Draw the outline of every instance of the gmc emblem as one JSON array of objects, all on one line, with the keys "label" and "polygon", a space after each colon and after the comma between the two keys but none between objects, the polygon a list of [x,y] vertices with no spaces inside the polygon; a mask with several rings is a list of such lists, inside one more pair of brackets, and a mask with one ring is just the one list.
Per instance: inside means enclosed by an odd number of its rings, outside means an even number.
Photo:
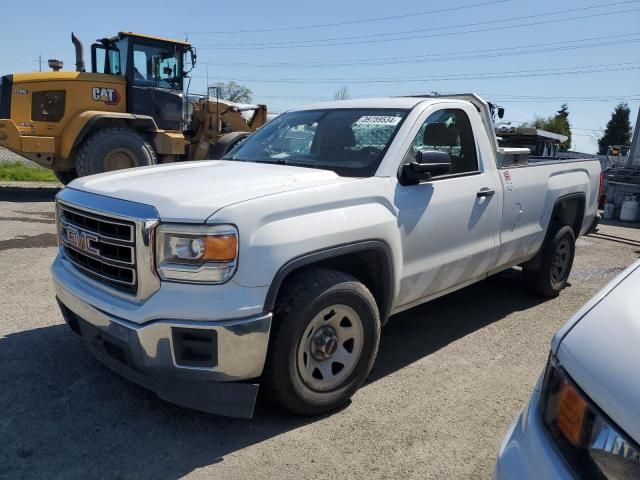
[{"label": "gmc emblem", "polygon": [[91,243],[98,243],[99,239],[96,235],[67,225],[66,230],[66,238],[67,242],[82,251],[96,255],[100,255],[100,250]]}]

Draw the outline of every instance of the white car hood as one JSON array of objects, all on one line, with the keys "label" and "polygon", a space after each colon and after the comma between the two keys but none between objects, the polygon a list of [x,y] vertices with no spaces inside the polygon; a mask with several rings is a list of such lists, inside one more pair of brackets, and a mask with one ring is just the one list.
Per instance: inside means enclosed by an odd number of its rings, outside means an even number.
[{"label": "white car hood", "polygon": [[636,441],[640,442],[640,384],[638,378],[638,365],[640,365],[640,300],[637,295],[640,282],[640,261],[613,282],[614,288],[610,285],[604,289],[610,289],[608,293],[579,320],[573,326],[559,344],[557,356],[561,364],[573,379],[584,391],[616,424]]},{"label": "white car hood", "polygon": [[69,188],[120,199],[146,204],[155,207],[163,221],[184,222],[203,222],[222,207],[260,197],[307,187],[318,186],[347,180],[330,171],[280,165],[233,161],[197,161],[195,162],[183,162],[124,170],[80,178],[70,183]]}]

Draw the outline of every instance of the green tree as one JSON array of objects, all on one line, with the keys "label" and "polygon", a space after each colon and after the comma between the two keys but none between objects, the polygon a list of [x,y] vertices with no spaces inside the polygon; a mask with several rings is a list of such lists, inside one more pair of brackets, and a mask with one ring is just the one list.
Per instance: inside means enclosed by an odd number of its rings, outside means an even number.
[{"label": "green tree", "polygon": [[607,154],[608,147],[612,145],[629,145],[631,141],[632,131],[630,120],[630,109],[627,103],[623,102],[616,106],[606,127],[603,136],[598,140],[599,154],[603,155]]},{"label": "green tree", "polygon": [[568,151],[571,147],[571,128],[568,119],[569,113],[567,104],[563,104],[555,115],[546,117],[542,116],[536,116],[533,122],[528,123],[527,125],[539,129],[566,136],[569,138],[566,141],[560,144],[560,151]]},{"label": "green tree", "polygon": [[220,98],[228,101],[242,103],[251,103],[252,99],[252,91],[248,87],[241,85],[234,81],[230,81],[228,82],[217,82],[214,86],[218,88]]}]

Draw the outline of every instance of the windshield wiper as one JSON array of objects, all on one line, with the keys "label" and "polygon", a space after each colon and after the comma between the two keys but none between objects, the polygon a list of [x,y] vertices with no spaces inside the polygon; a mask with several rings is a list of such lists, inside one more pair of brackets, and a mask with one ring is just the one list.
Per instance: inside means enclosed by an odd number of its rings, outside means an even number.
[{"label": "windshield wiper", "polygon": [[295,166],[307,168],[318,169],[323,169],[320,166],[301,162],[296,162],[290,161],[284,158],[277,159],[262,160],[248,159],[225,159],[228,160],[256,163],[261,164],[271,164],[278,165]]}]

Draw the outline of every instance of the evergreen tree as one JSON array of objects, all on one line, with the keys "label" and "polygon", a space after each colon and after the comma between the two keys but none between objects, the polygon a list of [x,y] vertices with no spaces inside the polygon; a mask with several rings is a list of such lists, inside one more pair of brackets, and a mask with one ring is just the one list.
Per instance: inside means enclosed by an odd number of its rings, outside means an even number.
[{"label": "evergreen tree", "polygon": [[627,103],[623,102],[616,106],[607,125],[603,135],[598,141],[598,153],[606,156],[609,146],[616,145],[629,145],[631,141],[632,132],[630,120],[630,109]]},{"label": "evergreen tree", "polygon": [[557,111],[556,116],[557,117],[568,118],[569,113],[568,110],[568,106],[565,102],[564,104],[562,104],[560,109]]}]

